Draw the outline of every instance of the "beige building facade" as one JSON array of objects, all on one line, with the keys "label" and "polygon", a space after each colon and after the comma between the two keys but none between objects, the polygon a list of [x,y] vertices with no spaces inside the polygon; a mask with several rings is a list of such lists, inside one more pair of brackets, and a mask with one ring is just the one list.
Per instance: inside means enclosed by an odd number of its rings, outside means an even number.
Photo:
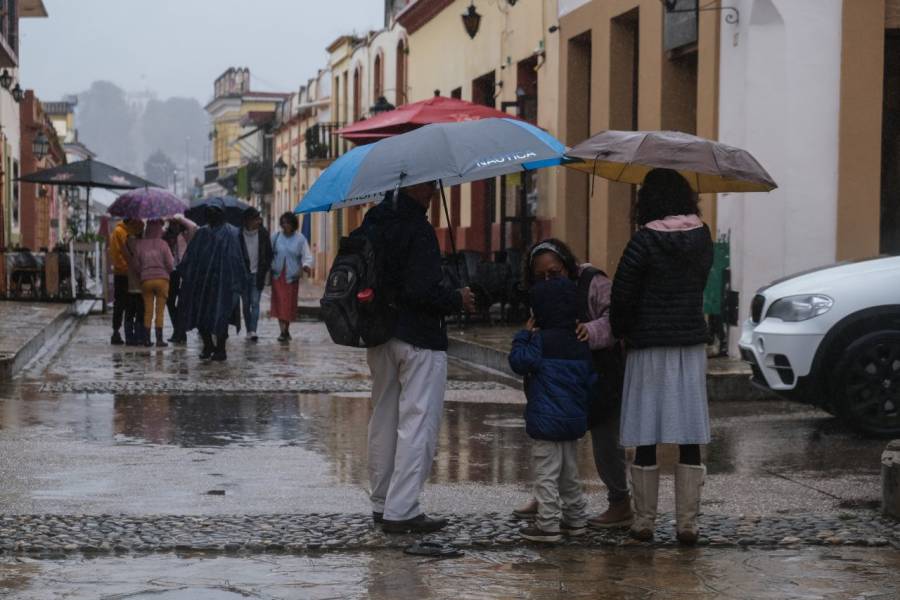
[{"label": "beige building facade", "polygon": [[[464,27],[461,16],[470,6],[469,0],[416,0],[397,17],[408,35],[408,95],[411,102],[423,100],[435,94],[463,99],[517,115],[557,136],[558,122],[558,47],[555,34],[549,30],[557,23],[557,7],[554,1],[492,2],[478,2],[475,6],[481,17],[477,32],[471,37]],[[485,254],[510,248],[520,249],[528,242],[550,234],[557,211],[557,169],[546,169],[526,176],[511,176],[460,186],[449,191],[450,223],[455,231],[457,248],[477,251]],[[450,249],[447,219],[436,202],[431,217],[444,250]]]}]

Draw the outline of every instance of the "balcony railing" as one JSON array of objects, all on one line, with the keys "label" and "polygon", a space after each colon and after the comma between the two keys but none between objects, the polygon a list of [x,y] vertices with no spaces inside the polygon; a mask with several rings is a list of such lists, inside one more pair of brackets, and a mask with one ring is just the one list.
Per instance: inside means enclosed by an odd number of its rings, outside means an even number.
[{"label": "balcony railing", "polygon": [[343,142],[337,132],[344,125],[341,123],[318,123],[307,129],[305,134],[306,158],[309,161],[330,161],[339,157],[342,153]]}]

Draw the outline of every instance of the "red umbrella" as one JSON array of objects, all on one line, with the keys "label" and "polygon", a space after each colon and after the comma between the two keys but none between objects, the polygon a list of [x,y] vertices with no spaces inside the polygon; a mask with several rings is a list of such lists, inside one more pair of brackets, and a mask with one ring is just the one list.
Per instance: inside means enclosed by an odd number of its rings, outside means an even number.
[{"label": "red umbrella", "polygon": [[458,99],[435,96],[426,100],[404,105],[366,120],[360,121],[339,130],[339,134],[346,139],[355,143],[364,144],[407,132],[428,124],[476,120],[490,118],[517,118],[510,114],[485,106]]}]

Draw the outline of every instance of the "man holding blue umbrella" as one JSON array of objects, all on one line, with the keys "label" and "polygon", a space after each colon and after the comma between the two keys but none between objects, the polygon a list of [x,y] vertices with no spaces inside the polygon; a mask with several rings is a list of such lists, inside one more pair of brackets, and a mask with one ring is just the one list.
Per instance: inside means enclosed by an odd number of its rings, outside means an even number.
[{"label": "man holding blue umbrella", "polygon": [[305,196],[295,212],[304,213],[333,210],[385,199],[368,212],[361,229],[375,232],[385,242],[373,245],[385,260],[383,272],[386,286],[395,296],[398,319],[392,340],[367,350],[373,378],[373,413],[369,428],[369,470],[374,519],[389,533],[424,532],[439,530],[447,523],[426,516],[419,507],[419,496],[430,473],[435,450],[446,383],[448,342],[444,317],[457,311],[474,309],[474,297],[469,289],[451,290],[443,288],[440,251],[434,230],[425,216],[432,199],[442,187],[558,165],[564,161],[565,146],[541,129],[515,119],[495,118],[476,121],[434,124],[348,151],[325,170]]},{"label": "man holding blue umbrella", "polygon": [[419,497],[430,472],[435,454],[446,385],[448,341],[445,316],[465,310],[474,312],[474,298],[470,289],[454,290],[444,287],[440,250],[434,230],[427,218],[427,209],[437,190],[434,182],[429,182],[401,189],[396,200],[387,200],[367,212],[363,226],[378,232],[379,239],[388,240],[379,250],[384,253],[386,286],[394,291],[398,310],[398,320],[391,340],[368,350],[367,358],[373,379],[373,410],[368,433],[369,472],[374,521],[383,523],[384,531],[390,533],[426,532],[439,530],[446,525],[446,520],[427,517],[420,508]]}]

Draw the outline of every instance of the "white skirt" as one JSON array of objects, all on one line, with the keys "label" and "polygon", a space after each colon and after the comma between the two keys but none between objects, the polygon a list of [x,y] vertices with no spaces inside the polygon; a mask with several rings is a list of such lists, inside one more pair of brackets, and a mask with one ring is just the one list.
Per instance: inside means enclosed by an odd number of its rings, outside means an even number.
[{"label": "white skirt", "polygon": [[629,351],[627,357],[621,418],[621,445],[626,448],[664,443],[677,444],[709,444],[710,432],[706,381],[707,367],[706,349],[704,345],[684,347],[656,347]]}]

